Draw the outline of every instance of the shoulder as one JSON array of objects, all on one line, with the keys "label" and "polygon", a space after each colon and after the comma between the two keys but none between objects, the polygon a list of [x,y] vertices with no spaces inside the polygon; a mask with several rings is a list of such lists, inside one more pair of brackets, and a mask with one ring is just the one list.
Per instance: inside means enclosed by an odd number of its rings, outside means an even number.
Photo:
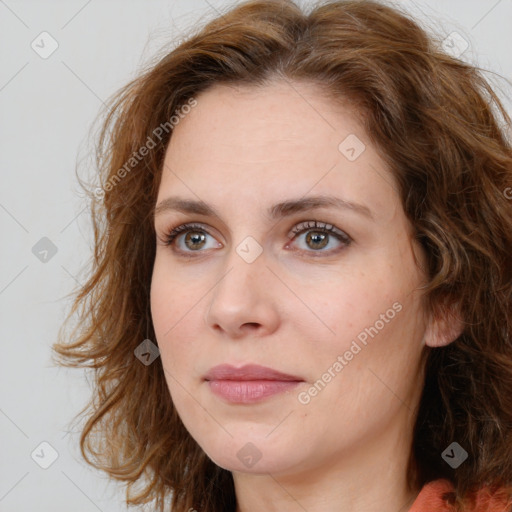
[{"label": "shoulder", "polygon": [[444,480],[437,480],[427,483],[421,490],[409,511],[410,512],[453,512],[453,507],[451,507],[447,498],[448,494],[453,491],[453,486],[451,482],[443,479]]},{"label": "shoulder", "polygon": [[[451,505],[450,496],[453,491],[453,484],[449,481],[445,479],[428,482],[421,490],[409,511],[410,512],[455,512],[455,507]],[[505,491],[499,489],[492,492],[489,488],[485,487],[480,489],[466,512],[512,512],[512,503],[507,497]]]}]

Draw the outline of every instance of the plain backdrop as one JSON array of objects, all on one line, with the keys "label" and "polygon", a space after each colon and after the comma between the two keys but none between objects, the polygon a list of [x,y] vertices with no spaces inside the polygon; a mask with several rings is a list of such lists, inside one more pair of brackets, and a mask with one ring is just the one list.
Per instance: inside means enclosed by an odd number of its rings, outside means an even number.
[{"label": "plain backdrop", "polygon": [[[52,0],[40,1],[0,0],[1,65],[0,70],[0,223],[3,240],[1,244],[0,297],[1,326],[0,387],[0,511],[107,512],[125,511],[123,486],[109,482],[104,475],[87,466],[78,452],[78,436],[70,422],[90,396],[84,371],[56,367],[50,360],[50,346],[71,303],[67,295],[85,279],[80,271],[91,257],[92,241],[88,210],[74,173],[78,162],[93,174],[91,126],[103,102],[140,70],[141,65],[167,44],[169,48],[193,26],[216,16],[232,3],[219,0]],[[461,57],[512,80],[512,30],[512,0],[419,0],[399,2],[439,34],[459,33],[470,45]],[[510,110],[512,92],[505,82],[491,77]]]}]

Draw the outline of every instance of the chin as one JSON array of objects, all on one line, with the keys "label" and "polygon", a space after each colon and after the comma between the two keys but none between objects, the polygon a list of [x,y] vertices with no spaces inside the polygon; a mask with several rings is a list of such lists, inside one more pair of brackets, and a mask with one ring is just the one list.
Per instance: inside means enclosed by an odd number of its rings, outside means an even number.
[{"label": "chin", "polygon": [[252,474],[285,473],[291,471],[299,465],[301,461],[300,455],[297,451],[296,445],[288,441],[288,445],[284,444],[277,439],[273,440],[266,438],[268,434],[268,428],[263,435],[250,435],[246,431],[242,434],[231,437],[222,435],[222,439],[211,440],[211,443],[199,443],[210,459],[217,465],[224,469],[234,472],[248,473]]},{"label": "chin", "polygon": [[222,468],[232,472],[260,475],[270,474],[285,474],[293,470],[294,466],[291,462],[284,460],[278,456],[272,454],[272,459],[266,459],[263,457],[253,464],[240,461],[235,454],[235,457],[224,454],[219,454],[219,457],[214,458],[208,454],[208,455],[215,464]]}]

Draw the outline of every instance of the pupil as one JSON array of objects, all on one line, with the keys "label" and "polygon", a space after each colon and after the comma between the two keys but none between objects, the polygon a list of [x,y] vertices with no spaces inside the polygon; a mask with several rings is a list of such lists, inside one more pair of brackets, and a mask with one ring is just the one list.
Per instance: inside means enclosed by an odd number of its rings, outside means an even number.
[{"label": "pupil", "polygon": [[[328,235],[324,233],[318,232],[314,232],[314,231],[308,233],[306,239],[308,243],[312,242],[318,246],[313,247],[317,249],[325,247],[327,244]],[[313,235],[310,233],[314,233]]]},{"label": "pupil", "polygon": [[[328,235],[324,233],[320,232],[308,232],[306,239],[308,244],[311,243],[315,246],[314,249],[320,249],[326,246],[327,244]],[[199,248],[203,246],[205,241],[205,236],[203,233],[193,232],[186,233],[185,242],[189,248]]]},{"label": "pupil", "polygon": [[[194,232],[196,233],[190,232],[186,234],[185,242],[186,244],[189,248],[199,248],[203,246],[204,244],[205,239],[205,235],[202,233]],[[198,244],[195,242],[203,242],[202,244]],[[191,245],[189,242],[192,241]]]}]

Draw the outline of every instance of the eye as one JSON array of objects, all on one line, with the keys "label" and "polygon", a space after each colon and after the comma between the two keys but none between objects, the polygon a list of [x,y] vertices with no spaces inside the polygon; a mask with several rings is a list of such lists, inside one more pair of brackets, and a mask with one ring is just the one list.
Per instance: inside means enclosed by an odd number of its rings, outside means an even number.
[{"label": "eye", "polygon": [[177,246],[177,251],[182,253],[203,252],[202,249],[206,248],[218,248],[223,246],[219,242],[211,243],[209,247],[208,246],[208,237],[212,237],[202,225],[196,224],[183,224],[171,230],[162,240],[165,245],[170,246]]},{"label": "eye", "polygon": [[337,251],[336,245],[330,250],[322,250],[326,247],[334,240],[337,244],[338,249],[348,245],[353,241],[350,237],[330,224],[325,223],[314,220],[300,223],[291,230],[288,237],[294,240],[301,237],[305,233],[304,244],[300,250],[311,253],[316,252],[329,254]]},{"label": "eye", "polygon": [[[350,237],[330,224],[325,223],[314,220],[303,222],[297,225],[289,232],[288,237],[292,241],[306,234],[304,241],[306,246],[299,249],[303,252],[329,254],[349,245],[353,241]],[[202,253],[206,249],[221,248],[222,244],[216,241],[203,225],[199,224],[184,224],[172,229],[169,233],[165,235],[162,241],[166,246],[173,246],[174,251],[191,257],[193,253]],[[328,250],[322,250],[334,241],[338,245]],[[209,236],[212,240],[208,248]],[[290,247],[288,243],[286,247]]]}]

